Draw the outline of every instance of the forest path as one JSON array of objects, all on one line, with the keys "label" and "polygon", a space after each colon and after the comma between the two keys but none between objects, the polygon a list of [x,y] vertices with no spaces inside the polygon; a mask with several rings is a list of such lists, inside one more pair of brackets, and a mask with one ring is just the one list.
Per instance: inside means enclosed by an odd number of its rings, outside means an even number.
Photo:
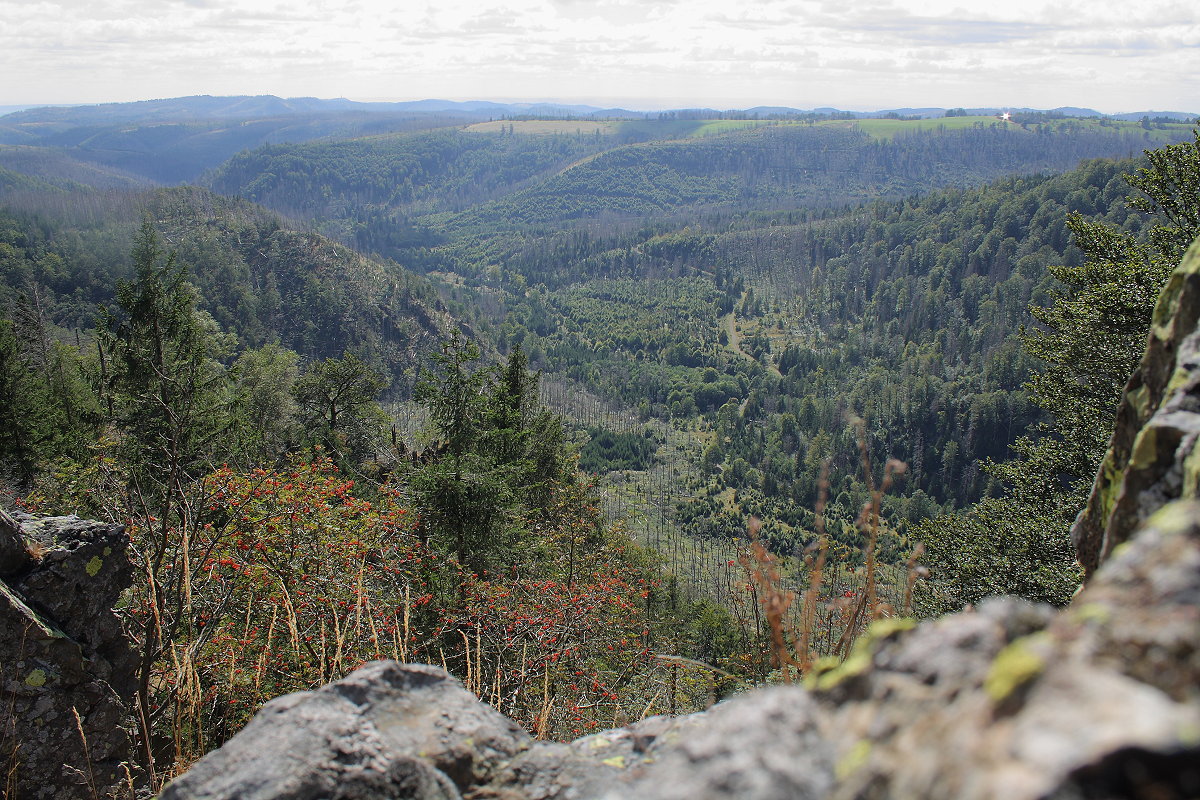
[{"label": "forest path", "polygon": [[[741,338],[737,330],[736,321],[736,312],[730,312],[721,319],[721,326],[726,334],[728,342],[725,346],[727,350],[757,364],[762,364],[750,354],[740,348]],[[765,367],[774,375],[782,379],[782,375],[774,364],[769,363]]]}]

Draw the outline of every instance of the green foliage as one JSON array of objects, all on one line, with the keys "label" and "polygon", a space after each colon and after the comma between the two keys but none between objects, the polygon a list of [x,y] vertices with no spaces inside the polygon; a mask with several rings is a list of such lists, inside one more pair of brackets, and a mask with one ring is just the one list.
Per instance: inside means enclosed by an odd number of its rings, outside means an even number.
[{"label": "green foliage", "polygon": [[388,381],[353,354],[347,354],[341,358],[329,358],[314,363],[295,380],[291,393],[299,409],[299,418],[309,439],[321,444],[342,463],[357,464],[374,455],[378,449],[387,418],[376,402],[377,396],[388,386]]},{"label": "green foliage", "polygon": [[53,407],[47,403],[47,387],[36,376],[23,354],[9,321],[0,319],[0,406],[3,410],[3,418],[0,427],[0,459],[14,467],[23,481],[28,482],[33,476],[42,452],[43,443],[54,435],[54,420],[47,418],[47,411]]},{"label": "green foliage", "polygon": [[188,281],[196,288],[196,305],[248,348],[276,343],[309,359],[340,357],[346,351],[368,354],[374,363],[400,378],[392,384],[400,395],[411,391],[411,381],[402,378],[441,337],[445,319],[440,300],[428,282],[394,264],[374,262],[320,236],[284,228],[278,217],[242,200],[231,200],[189,186],[100,200],[90,195],[32,198],[26,202],[43,211],[0,212],[0,304],[12,306],[19,295],[39,291],[46,316],[63,329],[92,329],[97,305],[113,308],[116,283],[134,278],[127,242],[136,233],[143,210],[155,220],[160,237],[169,242],[178,262],[188,267]]},{"label": "green foliage", "polygon": [[1172,267],[1165,257],[1119,230],[1073,217],[1068,221],[1078,246],[1088,255],[1084,266],[1058,268],[1053,271],[1065,287],[1053,295],[1054,305],[1032,310],[1040,326],[1029,331],[1024,340],[1026,350],[1046,366],[1027,383],[1033,400],[1054,417],[1050,428],[1055,442],[1046,442],[1043,447],[1060,449],[1059,473],[1089,485],[1111,433],[1112,420],[1123,386],[1140,359],[1154,306]]},{"label": "green foliage", "polygon": [[273,343],[262,347],[243,351],[234,364],[231,373],[234,380],[232,405],[244,460],[250,463],[268,462],[288,452],[300,438],[298,423],[299,408],[293,395],[298,377],[299,355]]},{"label": "green foliage", "polygon": [[565,483],[574,482],[565,450],[565,439],[561,419],[539,406],[536,377],[528,372],[523,351],[515,347],[502,369],[474,368],[480,350],[456,332],[434,359],[436,370],[426,372],[418,383],[413,397],[428,406],[435,444],[414,459],[408,478],[416,505],[421,509],[424,535],[443,541],[460,562],[479,572],[505,570],[521,557],[519,546],[528,535],[530,525],[547,515],[549,498]]},{"label": "green foliage", "polygon": [[[1008,594],[1060,606],[1068,603],[1078,586],[1081,575],[1075,562],[1074,550],[1065,532],[1075,514],[1063,510],[1064,506],[1050,506],[1039,498],[1012,493],[1004,498],[986,498],[966,510],[938,517],[916,528],[913,537],[925,543],[931,578],[919,584],[915,597],[915,611],[922,616],[936,616],[974,604],[988,596]],[[1059,503],[1067,498],[1054,497]]]},{"label": "green foliage", "polygon": [[989,471],[1007,487],[1002,497],[986,499],[962,514],[937,519],[923,528],[933,580],[919,599],[926,614],[953,610],[988,594],[1008,593],[1065,605],[1080,577],[1068,535],[1069,526],[1082,507],[1112,432],[1113,418],[1125,384],[1141,357],[1157,299],[1184,246],[1200,236],[1200,150],[1200,133],[1194,142],[1147,154],[1151,165],[1126,180],[1143,194],[1130,197],[1130,204],[1157,215],[1155,224],[1139,239],[1122,229],[1072,216],[1067,223],[1086,260],[1081,266],[1054,268],[1063,288],[1051,294],[1052,305],[1031,309],[1039,325],[1024,336],[1025,349],[1045,365],[1027,384],[1032,400],[1050,415],[1034,437],[1023,437],[1015,445],[1017,460],[990,466]]},{"label": "green foliage", "polygon": [[211,317],[196,310],[196,292],[173,254],[164,254],[154,227],[147,220],[137,237],[133,253],[136,281],[118,285],[116,300],[122,316],[103,315],[98,343],[106,359],[106,399],[112,399],[114,421],[123,434],[121,446],[131,467],[132,488],[165,516],[188,482],[223,446],[216,436],[226,425],[226,373],[221,361],[229,355],[232,343],[220,333]]},{"label": "green foliage", "polygon": [[1145,153],[1150,164],[1128,177],[1129,184],[1142,194],[1131,197],[1130,202],[1134,207],[1160,218],[1163,222],[1150,232],[1150,242],[1170,264],[1177,262],[1195,239],[1200,227],[1200,192],[1196,191],[1200,183],[1200,131],[1193,129],[1193,140],[1171,145]]},{"label": "green foliage", "polygon": [[834,205],[882,196],[897,197],[938,187],[976,184],[1011,173],[1070,168],[1082,158],[1126,153],[1145,142],[1142,130],[1098,127],[1063,121],[1041,127],[1037,135],[992,121],[966,118],[952,122],[871,120],[858,123],[871,134],[843,125],[759,124],[755,121],[664,120],[624,122],[616,136],[526,135],[450,131],[268,146],[236,155],[213,174],[209,183],[219,192],[249,197],[281,211],[322,219],[325,231],[364,250],[392,257],[427,257],[426,249],[477,235],[511,231],[516,226],[572,227],[575,220],[641,219],[653,215],[712,208],[735,209]]},{"label": "green foliage", "polygon": [[[479,350],[459,335],[447,343],[416,395],[430,406],[431,442],[424,452],[370,471],[375,480],[356,490],[349,474],[362,474],[380,451],[378,395],[387,380],[352,353],[308,361],[276,342],[249,347],[198,307],[203,295],[177,252],[166,252],[153,225],[145,224],[133,244],[133,279],[118,286],[114,306],[102,311],[97,364],[89,366],[54,326],[0,323],[0,396],[14,424],[0,441],[17,466],[28,465],[37,486],[22,502],[46,513],[74,511],[126,522],[139,575],[121,612],[140,634],[138,688],[139,762],[154,787],[236,731],[262,702],[278,693],[317,686],[375,657],[444,661],[478,691],[544,736],[574,735],[610,723],[615,714],[632,718],[659,702],[651,653],[676,650],[678,623],[655,601],[657,562],[605,523],[592,493],[577,479],[562,420],[538,402],[538,380],[519,345],[496,367],[479,367]],[[36,288],[67,282],[74,264],[16,225],[6,230],[1,265]],[[237,283],[242,263],[219,256],[228,239],[195,231],[181,239],[211,281]],[[704,627],[703,646],[725,653],[729,648],[715,616]],[[30,307],[17,292],[5,293],[6,305],[23,313]],[[315,442],[328,454],[305,460],[295,451]],[[87,393],[88,369],[94,369],[101,403]],[[268,332],[245,322],[238,327],[251,340]],[[69,409],[87,424],[57,426]],[[679,709],[691,710],[692,695],[680,692]],[[175,196],[188,209],[196,197]]]},{"label": "green foliage", "polygon": [[95,435],[101,416],[86,368],[74,349],[52,339],[52,330],[35,314],[26,318],[20,327],[0,317],[0,465],[13,472],[20,483],[27,489],[39,473],[56,460],[70,457],[84,448]]},{"label": "green foliage", "polygon": [[580,470],[592,473],[605,473],[615,470],[647,470],[654,462],[658,444],[648,432],[639,434],[630,432],[618,433],[599,428],[591,428],[587,430],[591,438],[581,449],[578,465]]}]

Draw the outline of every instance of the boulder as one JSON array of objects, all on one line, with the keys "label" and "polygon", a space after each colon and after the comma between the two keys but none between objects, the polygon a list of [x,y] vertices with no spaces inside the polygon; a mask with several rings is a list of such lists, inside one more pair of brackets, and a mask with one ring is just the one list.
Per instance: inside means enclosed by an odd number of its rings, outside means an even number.
[{"label": "boulder", "polygon": [[488,781],[500,766],[530,746],[530,737],[518,725],[478,700],[450,675],[435,667],[377,660],[346,677],[315,691],[290,694],[267,703],[247,726],[221,748],[207,755],[160,794],[161,800],[237,798],[241,800],[303,800],[388,798],[395,797],[449,800]]},{"label": "boulder", "polygon": [[0,654],[0,759],[14,797],[24,800],[67,800],[108,794],[131,779],[125,767],[130,754],[130,737],[126,729],[134,688],[136,661],[127,636],[113,609],[122,591],[131,584],[133,568],[127,554],[128,541],[121,526],[64,517],[35,518],[25,514],[0,512]]}]

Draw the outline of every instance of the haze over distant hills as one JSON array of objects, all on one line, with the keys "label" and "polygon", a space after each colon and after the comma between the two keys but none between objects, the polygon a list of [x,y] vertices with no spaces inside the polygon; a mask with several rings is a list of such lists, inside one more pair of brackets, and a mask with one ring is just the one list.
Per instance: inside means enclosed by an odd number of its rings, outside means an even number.
[{"label": "haze over distant hills", "polygon": [[[5,125],[36,123],[102,124],[123,121],[173,121],[258,118],[354,112],[381,114],[434,114],[474,118],[501,116],[564,116],[637,119],[668,113],[727,115],[734,113],[762,116],[795,116],[819,114],[866,118],[894,115],[930,118],[945,116],[947,109],[940,107],[882,109],[875,111],[851,111],[830,107],[803,109],[786,106],[760,106],[743,109],[688,108],[645,111],[552,102],[510,103],[477,100],[459,101],[436,99],[395,102],[360,102],[343,98],[325,99],[310,97],[281,98],[272,95],[227,97],[202,95],[197,96],[93,105],[43,106],[0,106],[0,112],[7,112],[0,120]],[[965,109],[970,115],[989,115],[1004,112],[1039,112],[1068,117],[1106,117],[1125,120],[1138,120],[1145,117],[1190,121],[1197,118],[1197,113],[1177,111],[1136,111],[1108,116],[1090,108],[1067,107],[1042,109],[990,106]]]},{"label": "haze over distant hills", "polygon": [[[1050,132],[1047,125],[1071,137],[1086,137],[1091,144],[1075,143],[1072,157],[1060,163],[1030,150],[1008,166],[1029,171],[1068,168],[1077,158],[1131,154],[1162,135],[1173,119],[1192,121],[1196,117],[1182,112],[1136,112],[1124,115],[1128,122],[1085,108],[1062,108],[1045,111],[1009,108],[904,108],[867,112],[825,107],[807,110],[782,105],[726,110],[700,108],[642,111],[577,104],[428,100],[400,102],[366,102],[308,97],[244,96],[222,97],[206,95],[109,104],[26,108],[0,117],[0,185],[30,189],[114,188],[195,182],[239,153],[269,146],[409,135],[436,130],[507,133],[548,133],[600,136],[580,158],[600,150],[652,140],[666,141],[733,135],[749,126],[856,126],[860,135],[883,142],[903,134],[959,131],[963,128],[1008,127],[1015,133]],[[998,120],[1002,111],[1012,112],[1011,123]]]}]

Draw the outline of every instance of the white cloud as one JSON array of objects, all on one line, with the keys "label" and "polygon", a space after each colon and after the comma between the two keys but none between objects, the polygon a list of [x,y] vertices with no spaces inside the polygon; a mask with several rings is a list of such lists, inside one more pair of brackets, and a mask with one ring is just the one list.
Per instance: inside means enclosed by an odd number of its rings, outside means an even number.
[{"label": "white cloud", "polygon": [[306,95],[404,99],[426,97],[543,99],[619,98],[646,106],[684,104],[888,107],[904,105],[1089,105],[1110,111],[1155,107],[1200,111],[1200,5],[1191,0],[1144,0],[1136,5],[1112,0],[1015,0],[982,6],[962,0],[774,0],[538,0],[292,0],[0,0],[0,75],[0,102],[95,102],[202,93]]}]

